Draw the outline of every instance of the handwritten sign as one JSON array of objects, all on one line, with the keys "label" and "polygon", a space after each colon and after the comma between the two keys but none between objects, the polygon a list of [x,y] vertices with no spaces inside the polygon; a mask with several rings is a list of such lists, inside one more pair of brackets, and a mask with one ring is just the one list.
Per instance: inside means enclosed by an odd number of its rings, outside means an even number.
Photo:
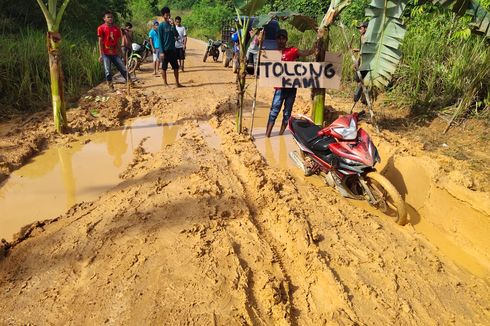
[{"label": "handwritten sign", "polygon": [[265,87],[303,88],[317,88],[340,89],[342,65],[342,55],[333,53],[326,53],[325,62],[312,62],[280,61],[281,56],[279,51],[267,51],[262,56],[259,68],[259,85]]}]

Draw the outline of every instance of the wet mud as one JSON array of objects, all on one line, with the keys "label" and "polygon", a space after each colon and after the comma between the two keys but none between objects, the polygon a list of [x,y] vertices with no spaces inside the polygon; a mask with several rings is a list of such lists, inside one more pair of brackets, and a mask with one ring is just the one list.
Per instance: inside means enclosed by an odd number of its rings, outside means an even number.
[{"label": "wet mud", "polygon": [[[201,63],[203,44],[190,40],[188,54],[189,70],[181,76],[186,89],[163,88],[149,70],[139,74],[143,82],[138,91],[157,102],[151,109],[151,115],[160,121],[168,121],[172,139],[153,152],[148,146],[150,139],[136,143],[131,161],[125,159],[120,183],[101,194],[98,199],[73,204],[65,214],[26,227],[12,242],[0,244],[0,323],[124,324],[305,325],[341,324],[483,324],[490,324],[487,243],[482,236],[488,226],[488,213],[483,190],[476,201],[475,191],[465,186],[465,178],[456,172],[448,173],[422,151],[414,150],[411,143],[387,132],[374,137],[385,159],[380,167],[414,209],[409,226],[400,227],[376,213],[345,200],[316,177],[306,178],[291,169],[287,154],[292,145],[290,136],[265,138],[261,135],[271,90],[260,91],[254,143],[249,137],[235,133],[234,75],[217,63]],[[482,274],[461,266],[417,227],[426,221],[476,260],[483,267]],[[307,110],[307,94],[300,93],[296,105],[298,111]]]}]

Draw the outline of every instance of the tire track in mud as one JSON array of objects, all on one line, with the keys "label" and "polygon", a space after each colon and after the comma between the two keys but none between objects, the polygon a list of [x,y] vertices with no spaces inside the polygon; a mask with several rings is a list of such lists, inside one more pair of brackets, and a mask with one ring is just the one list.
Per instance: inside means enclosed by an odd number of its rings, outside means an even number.
[{"label": "tire track in mud", "polygon": [[[249,149],[249,140],[244,136],[238,136],[232,132],[233,126],[227,113],[233,106],[225,103],[216,108],[217,118],[212,122],[225,143],[224,152],[247,193],[247,202],[256,227],[278,255],[292,288],[298,285],[297,280],[301,278],[291,271],[298,265],[306,265],[312,269],[320,263],[330,279],[330,283],[311,283],[304,287],[309,290],[295,289],[292,293],[293,308],[308,307],[309,312],[314,309],[302,296],[301,291],[324,291],[342,299],[335,303],[348,317],[346,323],[418,323],[436,322],[442,320],[449,322],[459,321],[465,323],[483,322],[489,319],[481,292],[473,290],[477,287],[489,288],[484,282],[462,272],[453,265],[445,263],[434,254],[434,249],[409,226],[403,228],[392,224],[351,205],[331,190],[307,184],[300,192],[294,185],[295,181],[284,171],[274,173],[262,160],[255,149]],[[284,242],[299,243],[297,233],[302,234],[302,249],[302,256],[307,256],[310,251],[316,254],[315,260],[304,264],[293,261],[288,255],[292,250],[283,246]],[[325,320],[340,322],[342,314],[337,315],[330,313]],[[330,304],[326,300],[320,303],[315,315],[322,315],[321,309]],[[300,313],[293,322],[305,323],[304,316]],[[284,226],[279,220],[292,217]],[[304,209],[299,205],[314,205]],[[427,297],[433,297],[433,301],[427,301]],[[278,198],[263,198],[268,195]],[[305,272],[304,281],[309,279]],[[283,234],[282,240],[276,234]],[[281,209],[276,206],[280,204],[284,205]],[[296,227],[296,232],[290,232]]]},{"label": "tire track in mud", "polygon": [[[281,193],[283,185],[292,181],[280,177],[276,174],[268,175],[264,170],[268,168],[252,144],[247,141],[244,136],[237,136],[233,137],[229,130],[233,126],[228,125],[223,129],[224,120],[217,119],[215,123],[222,136],[227,138],[225,153],[246,192],[246,201],[250,211],[252,221],[260,234],[267,242],[273,251],[288,284],[288,296],[291,303],[292,318],[291,323],[296,324],[308,321],[306,316],[313,310],[317,309],[317,315],[325,315],[323,321],[328,319],[353,323],[357,318],[353,312],[344,287],[338,277],[330,268],[314,244],[315,238],[310,228],[308,220],[304,218],[304,212],[287,202],[296,190],[294,187],[287,190],[285,195],[279,195],[276,201],[274,197]],[[315,279],[308,284],[308,289],[315,283],[329,284],[323,290],[335,291],[336,300],[326,300],[313,307],[312,292],[302,289],[303,285],[298,283],[302,276],[292,271],[298,268],[298,265],[308,266],[307,270],[313,268],[314,272],[310,279]],[[282,218],[288,219],[285,229],[279,229],[287,237],[293,232],[293,238],[277,239],[273,234],[274,227],[281,227]],[[301,258],[305,256],[309,257],[303,264],[294,262],[290,254]],[[270,212],[266,207],[271,205],[276,207],[283,206],[278,212]],[[299,243],[298,246],[288,247],[287,242]],[[218,115],[224,115],[223,109],[217,106]],[[306,313],[301,311],[306,306],[310,310]],[[268,195],[267,200],[262,199],[261,195]],[[325,311],[325,306],[328,306],[328,301],[334,308],[328,307]],[[305,292],[302,297],[296,292]],[[310,318],[309,323],[316,322]],[[299,240],[296,234],[300,233]],[[223,105],[230,107],[227,103]]]}]

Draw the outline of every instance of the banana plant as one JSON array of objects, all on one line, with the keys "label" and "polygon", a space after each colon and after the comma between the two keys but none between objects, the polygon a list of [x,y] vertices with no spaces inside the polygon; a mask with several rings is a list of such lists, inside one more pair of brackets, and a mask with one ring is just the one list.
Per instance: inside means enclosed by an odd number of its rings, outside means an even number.
[{"label": "banana plant", "polygon": [[63,89],[63,72],[61,66],[61,55],[60,50],[61,34],[59,33],[59,29],[64,12],[70,0],[64,0],[58,10],[58,0],[52,0],[47,1],[40,0],[36,0],[41,9],[46,20],[48,30],[47,37],[47,45],[49,61],[51,88],[52,104],[53,108],[54,122],[56,132],[63,133],[67,126],[67,122],[64,98]]},{"label": "banana plant", "polygon": [[[329,29],[331,25],[333,25],[336,19],[343,9],[350,5],[351,0],[332,0],[326,14],[324,16],[317,30],[316,51],[316,62],[323,62],[325,59],[325,54],[328,49],[329,41]],[[324,115],[325,99],[326,89],[312,89],[312,118],[317,125],[322,125],[324,122]]]},{"label": "banana plant", "polygon": [[240,1],[236,3],[237,22],[236,25],[238,33],[240,51],[239,54],[239,70],[237,74],[237,105],[238,107],[236,121],[237,129],[238,133],[242,133],[243,125],[243,114],[244,100],[246,88],[246,70],[247,62],[246,64],[247,35],[251,17],[265,5],[266,0],[252,0],[250,1]]},{"label": "banana plant", "polygon": [[[362,47],[361,52],[362,63],[359,70],[367,72],[363,82],[369,88],[376,88],[383,89],[390,82],[402,55],[400,48],[402,42],[405,34],[405,30],[401,20],[403,11],[408,1],[406,0],[373,0],[366,9],[366,16],[371,18],[366,33],[366,40]],[[458,15],[469,15],[472,20],[469,27],[475,32],[483,35],[487,38],[490,38],[490,14],[480,6],[477,0],[467,1],[445,0],[433,0],[433,4],[439,4],[453,11]]]}]

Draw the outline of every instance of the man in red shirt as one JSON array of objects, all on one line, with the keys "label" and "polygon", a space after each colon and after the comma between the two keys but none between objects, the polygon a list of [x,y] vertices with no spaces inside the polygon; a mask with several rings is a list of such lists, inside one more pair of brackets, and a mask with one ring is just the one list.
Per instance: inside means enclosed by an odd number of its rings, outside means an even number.
[{"label": "man in red shirt", "polygon": [[123,77],[127,80],[128,78],[128,74],[120,56],[121,46],[121,29],[113,23],[114,20],[112,12],[106,11],[104,14],[104,23],[98,27],[97,32],[100,54],[99,61],[104,64],[105,77],[110,89],[114,91],[114,87],[112,83],[111,64],[114,64]]},{"label": "man in red shirt", "polygon": [[[276,88],[274,94],[270,111],[266,132],[266,136],[270,137],[275,121],[281,109],[282,104],[284,103],[283,118],[279,134],[282,135],[284,132],[291,114],[293,106],[295,101],[297,89],[295,88]],[[281,29],[276,33],[276,38],[278,49],[282,51],[282,61],[294,61],[301,57],[310,55],[314,53],[314,49],[302,51],[294,47],[286,47],[288,39],[287,30]]]}]

